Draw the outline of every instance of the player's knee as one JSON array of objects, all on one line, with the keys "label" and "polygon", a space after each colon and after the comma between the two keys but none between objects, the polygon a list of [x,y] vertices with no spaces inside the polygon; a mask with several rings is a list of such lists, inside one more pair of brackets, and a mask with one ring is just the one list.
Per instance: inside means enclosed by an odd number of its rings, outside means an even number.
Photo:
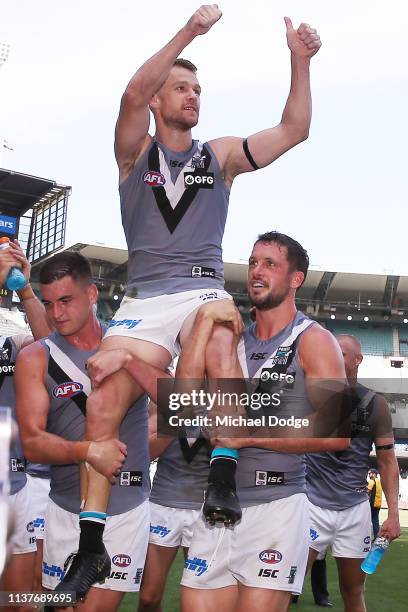
[{"label": "player's knee", "polygon": [[142,588],[139,594],[139,607],[138,612],[150,612],[155,610],[160,609],[161,599],[161,593],[156,590],[151,589],[142,587]]},{"label": "player's knee", "polygon": [[342,596],[345,601],[356,602],[360,601],[363,596],[364,592],[364,583],[356,583],[348,584],[347,582],[343,582],[339,584],[340,590]]},{"label": "player's knee", "polygon": [[236,366],[237,359],[236,340],[232,330],[226,326],[222,325],[215,325],[210,339],[207,346],[206,355],[206,367],[207,373],[211,376],[222,378],[228,378]]}]

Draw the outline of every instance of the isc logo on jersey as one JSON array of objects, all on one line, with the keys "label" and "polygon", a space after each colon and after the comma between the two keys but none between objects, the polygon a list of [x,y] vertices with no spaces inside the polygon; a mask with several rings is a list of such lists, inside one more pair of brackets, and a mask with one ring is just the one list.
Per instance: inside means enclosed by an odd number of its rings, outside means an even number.
[{"label": "isc logo on jersey", "polygon": [[149,186],[151,187],[155,187],[164,186],[166,182],[165,177],[161,173],[153,171],[147,171],[143,176],[143,182]]},{"label": "isc logo on jersey", "polygon": [[113,564],[119,567],[128,567],[131,563],[131,558],[129,555],[123,554],[116,554],[112,559]]},{"label": "isc logo on jersey", "polygon": [[60,384],[53,389],[53,394],[55,398],[60,399],[64,399],[69,398],[79,393],[83,390],[83,384],[76,382],[65,382]]},{"label": "isc logo on jersey", "polygon": [[278,551],[273,549],[269,549],[262,551],[259,555],[259,559],[263,562],[269,564],[275,564],[281,562],[282,558],[282,554]]}]

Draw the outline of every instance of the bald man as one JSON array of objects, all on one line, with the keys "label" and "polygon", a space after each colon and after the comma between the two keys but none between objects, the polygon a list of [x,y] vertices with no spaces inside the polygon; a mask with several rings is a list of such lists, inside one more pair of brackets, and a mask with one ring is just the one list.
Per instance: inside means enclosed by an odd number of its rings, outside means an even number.
[{"label": "bald man", "polygon": [[352,433],[350,447],[343,451],[306,454],[307,476],[307,492],[309,503],[311,524],[310,533],[309,568],[319,554],[324,553],[330,545],[338,567],[339,585],[346,612],[365,612],[364,589],[364,574],[360,568],[361,562],[370,550],[371,532],[371,513],[368,499],[366,478],[369,465],[369,455],[374,442],[376,447],[377,462],[388,507],[388,516],[379,533],[390,541],[400,536],[398,509],[398,494],[399,472],[394,449],[394,442],[390,412],[385,399],[357,382],[358,369],[363,359],[361,345],[358,339],[351,335],[341,335],[337,337],[343,355],[348,381],[352,391]]}]

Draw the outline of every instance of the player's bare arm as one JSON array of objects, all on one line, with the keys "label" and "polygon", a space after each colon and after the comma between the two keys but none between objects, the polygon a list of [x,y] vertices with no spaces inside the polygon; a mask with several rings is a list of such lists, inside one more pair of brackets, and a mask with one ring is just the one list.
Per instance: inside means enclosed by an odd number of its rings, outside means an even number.
[{"label": "player's bare arm", "polygon": [[148,425],[149,429],[149,449],[150,457],[151,461],[159,457],[167,448],[174,439],[174,437],[168,436],[164,436],[158,437],[157,432],[157,408],[156,403],[150,402],[149,407],[149,421]]},{"label": "player's bare arm", "polygon": [[38,343],[34,343],[20,351],[16,363],[15,377],[16,395],[16,411],[22,444],[26,458],[34,462],[50,464],[66,464],[79,463],[86,461],[108,478],[114,483],[116,474],[124,462],[126,453],[126,445],[116,440],[109,440],[105,443],[84,441],[78,442],[68,441],[61,437],[47,432],[46,427],[50,401],[45,381],[46,377],[46,357],[44,348]]},{"label": "player's bare arm", "polygon": [[105,378],[121,369],[126,369],[131,376],[141,387],[153,402],[157,402],[157,384],[159,379],[168,378],[170,374],[150,364],[135,356],[128,349],[121,349],[104,350],[100,350],[87,361],[87,372],[91,379],[93,388],[97,388]]},{"label": "player's bare arm", "polygon": [[306,139],[308,137],[312,113],[312,105],[310,85],[310,60],[317,52],[321,46],[320,38],[315,29],[307,23],[303,23],[295,30],[290,19],[285,17],[287,41],[291,54],[291,85],[289,95],[279,124],[272,128],[261,131],[248,137],[245,146],[242,138],[232,137],[216,139],[210,143],[214,150],[223,172],[226,183],[230,186],[234,178],[239,174],[267,166],[284,153]]},{"label": "player's bare arm", "polygon": [[53,330],[47,319],[44,307],[35,294],[29,282],[30,280],[31,266],[18,241],[11,241],[8,248],[0,251],[0,286],[4,284],[10,267],[15,266],[19,267],[26,278],[27,284],[25,287],[17,292],[20,299],[24,306],[24,309],[34,338],[37,339],[47,336]]},{"label": "player's bare arm", "polygon": [[394,447],[394,438],[392,432],[392,423],[390,411],[386,400],[381,396],[377,395],[375,399],[376,403],[377,417],[377,433],[375,441],[377,461],[377,465],[381,478],[381,484],[387,503],[388,510],[386,519],[381,526],[380,535],[387,538],[390,541],[399,537],[401,532],[400,527],[398,505],[399,481],[399,469]]},{"label": "player's bare arm", "polygon": [[[342,412],[345,419],[344,426],[349,435],[348,428],[350,413],[346,414],[347,410],[351,408],[351,404],[347,403],[348,396],[344,395],[348,387],[343,357],[337,341],[331,333],[319,325],[314,325],[302,335],[299,345],[299,362],[305,373],[305,379],[308,397],[315,410],[316,424],[319,417],[323,424],[331,419],[329,412],[336,409],[340,420]],[[336,439],[343,447],[335,450],[342,450],[350,444],[349,436],[342,438],[339,430]],[[327,435],[334,435],[336,431],[331,431]]]},{"label": "player's bare arm", "polygon": [[132,170],[136,161],[148,146],[151,140],[148,133],[149,123],[149,105],[153,97],[160,89],[167,79],[174,62],[184,48],[200,35],[206,34],[217,21],[221,18],[222,14],[217,5],[202,5],[191,17],[183,28],[175,35],[171,41],[145,63],[134,75],[127,86],[122,98],[119,116],[116,127],[115,142],[115,153],[120,172],[120,181],[125,180]]}]

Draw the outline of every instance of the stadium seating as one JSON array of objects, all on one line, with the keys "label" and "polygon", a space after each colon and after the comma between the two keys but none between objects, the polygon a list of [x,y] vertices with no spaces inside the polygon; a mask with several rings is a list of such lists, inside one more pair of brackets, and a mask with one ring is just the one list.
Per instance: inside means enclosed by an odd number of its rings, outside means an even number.
[{"label": "stadium seating", "polygon": [[399,327],[399,345],[400,355],[403,356],[408,356],[408,329],[406,326],[402,327],[403,326]]},{"label": "stadium seating", "polygon": [[344,321],[331,321],[326,323],[326,327],[336,335],[341,334],[351,334],[357,337],[362,344],[363,354],[389,356],[393,356],[393,349],[392,330],[391,326],[371,326],[365,323],[361,324]]}]

